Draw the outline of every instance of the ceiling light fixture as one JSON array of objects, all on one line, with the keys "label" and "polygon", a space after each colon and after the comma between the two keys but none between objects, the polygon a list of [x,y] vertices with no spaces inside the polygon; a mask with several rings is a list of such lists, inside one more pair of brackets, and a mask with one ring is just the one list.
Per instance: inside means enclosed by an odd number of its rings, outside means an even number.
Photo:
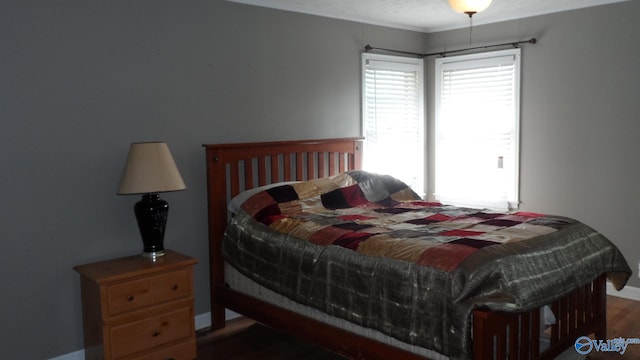
[{"label": "ceiling light fixture", "polygon": [[454,10],[458,12],[467,14],[471,18],[475,14],[484,10],[488,8],[492,1],[493,0],[448,0],[450,5]]},{"label": "ceiling light fixture", "polygon": [[471,46],[472,38],[472,16],[477,13],[482,11],[488,8],[492,1],[493,0],[448,0],[450,5],[455,11],[469,15],[469,43]]}]

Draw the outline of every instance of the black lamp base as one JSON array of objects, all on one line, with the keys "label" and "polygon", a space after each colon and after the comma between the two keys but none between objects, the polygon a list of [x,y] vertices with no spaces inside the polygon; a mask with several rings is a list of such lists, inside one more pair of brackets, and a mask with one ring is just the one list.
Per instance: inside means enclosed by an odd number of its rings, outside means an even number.
[{"label": "black lamp base", "polygon": [[169,207],[167,202],[161,199],[157,193],[150,193],[143,195],[141,200],[134,205],[134,210],[143,242],[143,251],[142,255],[153,259],[164,255],[164,249],[163,242]]}]

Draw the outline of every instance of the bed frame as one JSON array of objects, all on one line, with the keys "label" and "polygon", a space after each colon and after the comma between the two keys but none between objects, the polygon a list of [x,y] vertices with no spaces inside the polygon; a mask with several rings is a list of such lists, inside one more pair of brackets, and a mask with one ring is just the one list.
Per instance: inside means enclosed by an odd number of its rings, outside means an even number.
[{"label": "bed frame", "polygon": [[[225,327],[225,307],[272,327],[286,332],[351,359],[422,359],[419,355],[320,322],[225,287],[223,258],[220,249],[228,218],[227,205],[231,198],[242,191],[277,182],[297,180],[308,180],[332,175],[349,170],[361,169],[363,143],[361,138],[333,139],[204,145],[206,152],[207,173],[211,309],[212,331]],[[509,314],[480,309],[473,310],[473,351],[475,359],[552,359],[573,344],[579,336],[594,334],[596,339],[606,339],[606,281],[604,273],[592,282],[576,289],[571,293],[550,305],[558,321],[541,335],[539,310],[518,314]],[[539,350],[541,337],[547,339],[551,345],[541,354]]]}]

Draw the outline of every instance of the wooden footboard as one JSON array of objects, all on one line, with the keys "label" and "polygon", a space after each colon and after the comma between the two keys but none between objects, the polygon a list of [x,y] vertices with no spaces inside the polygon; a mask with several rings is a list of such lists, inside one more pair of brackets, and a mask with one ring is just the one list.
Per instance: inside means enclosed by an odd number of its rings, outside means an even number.
[{"label": "wooden footboard", "polygon": [[[602,275],[592,282],[575,290],[550,305],[552,311],[556,317],[556,323],[542,333],[540,325],[541,318],[539,309],[521,314],[510,314],[495,312],[483,309],[473,310],[473,334],[474,358],[481,359],[519,359],[523,360],[532,359],[553,359],[568,348],[573,346],[575,340],[580,336],[594,334],[596,339],[606,339],[606,276]],[[541,340],[548,341],[548,347],[543,349],[540,345]]]},{"label": "wooden footboard", "polygon": [[[352,359],[414,359],[418,356],[382,343],[322,323],[227,288],[224,282],[224,266],[221,250],[222,241],[228,217],[227,206],[232,197],[245,190],[272,183],[295,180],[308,180],[332,175],[349,170],[360,169],[362,161],[362,138],[357,138],[214,145],[203,145],[206,149],[208,201],[211,310],[212,330],[223,328],[225,324],[225,308],[229,308],[273,327],[280,329]],[[551,359],[573,344],[576,338],[582,335],[595,334],[596,338],[606,339],[606,293],[604,274],[591,283],[579,288],[550,306],[559,321],[541,335],[539,324],[540,315],[538,310],[522,314],[507,314],[478,309],[473,311],[473,333],[474,359]],[[547,335],[551,346],[545,351],[540,351],[540,337]]]}]

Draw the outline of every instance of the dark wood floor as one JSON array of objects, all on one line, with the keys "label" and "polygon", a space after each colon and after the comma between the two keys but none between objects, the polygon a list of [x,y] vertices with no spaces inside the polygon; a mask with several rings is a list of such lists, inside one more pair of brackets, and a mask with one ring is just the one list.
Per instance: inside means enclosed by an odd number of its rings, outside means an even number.
[{"label": "dark wood floor", "polygon": [[[343,358],[256,323],[250,319],[241,318],[230,321],[225,329],[217,332],[201,333],[198,337],[198,359],[233,360],[295,360],[301,359],[318,360],[339,360]],[[607,338],[640,338],[640,302],[609,296],[607,308]],[[592,353],[588,359],[606,360],[615,359],[640,359],[640,345],[629,345],[624,356],[618,354]]]},{"label": "dark wood floor", "polygon": [[267,360],[271,359],[288,360],[345,360],[342,357],[317,347],[308,344],[295,338],[266,327],[248,318],[239,318],[228,322],[226,328],[216,333],[210,333],[198,337],[198,360],[208,359],[223,360]]},{"label": "dark wood floor", "polygon": [[[640,302],[609,296],[607,296],[607,338],[611,339],[620,337],[625,338],[640,338]],[[614,359],[618,360],[623,359],[640,359],[640,345],[628,345],[626,352],[623,356],[615,353],[593,353],[589,355],[589,359],[607,360]]]}]

